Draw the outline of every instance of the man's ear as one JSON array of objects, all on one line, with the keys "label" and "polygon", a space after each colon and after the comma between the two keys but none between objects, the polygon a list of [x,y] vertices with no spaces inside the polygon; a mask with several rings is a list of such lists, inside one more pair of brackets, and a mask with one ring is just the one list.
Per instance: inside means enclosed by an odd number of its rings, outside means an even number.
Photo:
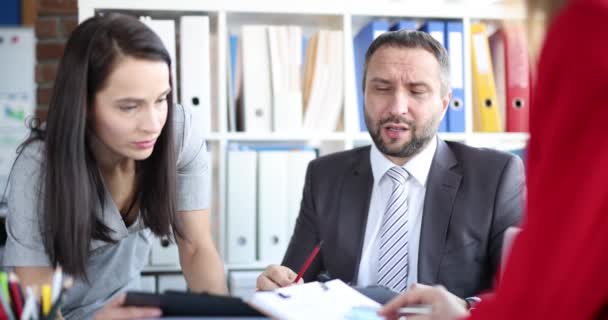
[{"label": "man's ear", "polygon": [[442,97],[442,113],[444,117],[446,113],[449,106],[450,102],[452,98],[452,90],[448,88],[448,92]]}]

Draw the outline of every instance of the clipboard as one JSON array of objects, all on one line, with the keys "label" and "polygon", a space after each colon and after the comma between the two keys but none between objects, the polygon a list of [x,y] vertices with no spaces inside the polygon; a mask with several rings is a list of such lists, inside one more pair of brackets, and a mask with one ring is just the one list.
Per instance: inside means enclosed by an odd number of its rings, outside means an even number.
[{"label": "clipboard", "polygon": [[374,308],[377,310],[381,305],[377,302],[367,297],[338,279],[325,282],[311,282],[300,285],[289,286],[265,292],[257,292],[245,302],[273,319],[294,320],[327,319],[354,319],[351,314],[354,308]]},{"label": "clipboard", "polygon": [[168,291],[163,294],[157,294],[134,291],[128,291],[126,295],[125,306],[150,307],[160,307],[164,316],[206,316],[227,317],[264,317],[262,314],[245,303],[242,299],[234,297],[208,294],[209,293],[194,293],[179,291]]}]

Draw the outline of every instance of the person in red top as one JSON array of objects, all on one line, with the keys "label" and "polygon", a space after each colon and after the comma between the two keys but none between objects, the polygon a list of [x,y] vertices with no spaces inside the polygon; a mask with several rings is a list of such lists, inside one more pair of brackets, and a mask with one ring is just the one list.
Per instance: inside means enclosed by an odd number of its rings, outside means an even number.
[{"label": "person in red top", "polygon": [[[422,303],[432,305],[432,314],[427,316],[414,316],[407,319],[456,319],[468,316],[472,319],[608,319],[608,139],[608,109],[605,99],[608,88],[608,0],[528,1],[530,8],[544,8],[545,15],[550,21],[539,60],[530,116],[530,135],[527,178],[528,184],[527,212],[522,231],[515,241],[507,264],[496,292],[469,312],[462,301],[442,288],[418,285],[387,304],[379,313],[390,319],[396,319],[398,307]],[[533,11],[529,11],[529,17],[538,17]]]}]

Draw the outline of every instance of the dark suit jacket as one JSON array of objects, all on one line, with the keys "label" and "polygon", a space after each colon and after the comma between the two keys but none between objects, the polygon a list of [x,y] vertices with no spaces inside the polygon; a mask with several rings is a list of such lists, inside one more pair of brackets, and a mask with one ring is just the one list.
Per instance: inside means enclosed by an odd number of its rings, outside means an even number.
[{"label": "dark suit jacket", "polygon": [[[461,297],[472,296],[491,287],[499,266],[503,234],[508,227],[519,224],[522,211],[522,197],[525,187],[522,159],[508,153],[487,149],[474,148],[458,143],[439,140],[429,173],[423,211],[418,262],[418,282],[426,284],[441,284],[451,292]],[[361,256],[373,183],[373,177],[370,161],[370,146],[324,156],[313,161],[308,166],[301,208],[294,232],[282,264],[297,272],[315,245],[323,240],[322,250],[303,277],[307,281],[315,280],[319,272],[328,272],[331,278],[338,278],[346,282],[356,283],[358,269]]]}]

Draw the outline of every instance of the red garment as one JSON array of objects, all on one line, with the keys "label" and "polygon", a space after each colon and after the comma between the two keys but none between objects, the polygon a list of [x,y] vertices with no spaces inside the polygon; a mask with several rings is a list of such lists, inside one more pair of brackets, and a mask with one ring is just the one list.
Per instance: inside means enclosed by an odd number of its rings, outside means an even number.
[{"label": "red garment", "polygon": [[548,31],[545,44],[539,61],[538,76],[530,112],[531,141],[529,145],[527,175],[528,187],[527,212],[523,231],[515,241],[505,272],[495,296],[474,310],[470,319],[608,319],[608,71],[608,0],[572,0],[555,18]]}]

